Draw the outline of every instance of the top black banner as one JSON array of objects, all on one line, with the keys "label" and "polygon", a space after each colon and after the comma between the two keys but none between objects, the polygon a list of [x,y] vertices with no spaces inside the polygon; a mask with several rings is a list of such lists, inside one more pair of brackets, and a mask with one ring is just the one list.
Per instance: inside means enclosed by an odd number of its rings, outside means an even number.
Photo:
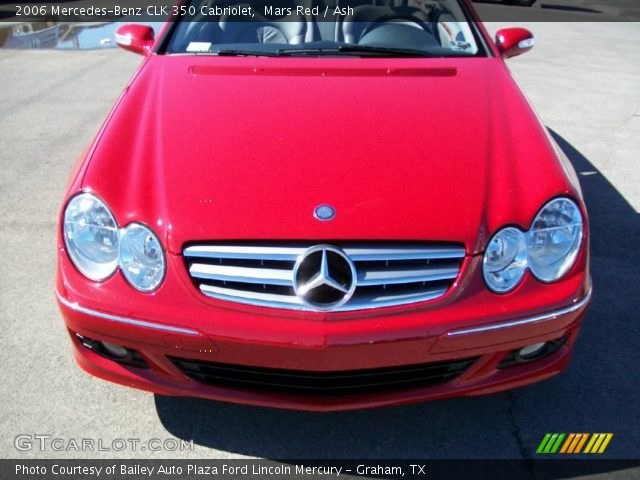
[{"label": "top black banner", "polygon": [[[0,0],[0,22],[108,22],[112,21],[143,22],[160,22],[184,19],[195,21],[219,21],[223,17],[228,21],[256,21],[256,19],[275,18],[279,21],[297,21],[300,15],[318,22],[335,22],[353,15],[355,10],[364,6],[388,8],[400,13],[414,9],[424,10],[433,5],[440,9],[458,10],[463,3],[462,11],[468,16],[470,11],[464,7],[465,0],[72,0],[41,2],[37,0],[17,0],[12,2]],[[480,20],[487,22],[640,22],[640,2],[636,0],[475,0],[470,3],[478,14]]]}]

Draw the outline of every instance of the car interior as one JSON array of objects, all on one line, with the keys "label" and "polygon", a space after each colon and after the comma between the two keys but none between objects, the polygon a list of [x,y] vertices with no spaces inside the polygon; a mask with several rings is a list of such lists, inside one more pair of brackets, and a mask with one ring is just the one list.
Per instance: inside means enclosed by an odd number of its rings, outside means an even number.
[{"label": "car interior", "polygon": [[[457,3],[445,0],[436,1],[416,0],[350,0],[347,8],[338,0],[305,0],[308,4],[300,3],[300,0],[281,0],[278,4],[285,15],[268,14],[268,5],[265,0],[252,0],[250,4],[246,0],[210,1],[206,5],[218,5],[222,7],[251,7],[254,14],[250,21],[247,15],[226,13],[217,17],[202,14],[198,5],[196,15],[183,18],[178,25],[169,49],[169,53],[192,51],[189,46],[193,44],[211,44],[214,48],[221,45],[263,46],[262,50],[270,46],[329,47],[339,45],[355,45],[426,50],[433,48],[471,54],[477,53],[478,47],[471,29]],[[309,8],[303,14],[296,11],[299,5]]]}]

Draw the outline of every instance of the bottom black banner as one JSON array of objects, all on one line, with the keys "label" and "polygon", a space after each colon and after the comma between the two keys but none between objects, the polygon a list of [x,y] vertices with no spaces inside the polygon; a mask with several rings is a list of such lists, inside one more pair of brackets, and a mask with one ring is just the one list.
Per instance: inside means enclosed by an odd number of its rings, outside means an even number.
[{"label": "bottom black banner", "polygon": [[219,459],[175,460],[168,459],[148,460],[68,460],[6,459],[0,461],[0,479],[57,480],[117,480],[162,479],[170,480],[187,479],[195,480],[230,479],[324,479],[336,478],[413,479],[433,480],[446,479],[561,479],[607,474],[601,478],[622,479],[640,479],[640,460],[614,460],[608,459],[586,460],[357,460],[252,460]]}]

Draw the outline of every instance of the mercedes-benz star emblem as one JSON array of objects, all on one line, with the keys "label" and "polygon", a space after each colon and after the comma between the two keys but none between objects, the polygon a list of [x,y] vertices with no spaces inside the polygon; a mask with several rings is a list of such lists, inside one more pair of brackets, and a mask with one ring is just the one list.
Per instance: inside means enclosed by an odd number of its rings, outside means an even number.
[{"label": "mercedes-benz star emblem", "polygon": [[328,245],[318,245],[307,249],[298,259],[293,270],[295,293],[304,303],[318,310],[332,310],[346,303],[353,295],[356,285],[356,272],[354,264],[344,252],[338,248]]},{"label": "mercedes-benz star emblem", "polygon": [[323,204],[316,207],[314,211],[314,217],[321,221],[327,221],[332,220],[335,216],[335,210],[332,206]]}]

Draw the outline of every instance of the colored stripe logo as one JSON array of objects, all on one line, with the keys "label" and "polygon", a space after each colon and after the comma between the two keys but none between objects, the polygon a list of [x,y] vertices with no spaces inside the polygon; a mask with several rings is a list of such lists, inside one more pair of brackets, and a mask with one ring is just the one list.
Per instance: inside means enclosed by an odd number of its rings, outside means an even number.
[{"label": "colored stripe logo", "polygon": [[563,433],[546,433],[536,451],[539,454],[603,454],[613,437],[613,433],[571,433],[567,434]]}]

